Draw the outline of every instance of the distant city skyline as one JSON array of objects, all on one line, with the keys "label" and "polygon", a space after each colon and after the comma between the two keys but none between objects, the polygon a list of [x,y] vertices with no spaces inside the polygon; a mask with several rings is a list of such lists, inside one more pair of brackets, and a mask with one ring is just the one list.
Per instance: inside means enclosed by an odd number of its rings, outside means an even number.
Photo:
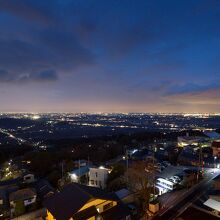
[{"label": "distant city skyline", "polygon": [[92,0],[46,0],[1,0],[0,5],[0,112],[126,112],[161,112],[180,113],[184,112],[197,113],[220,113],[220,105],[220,0],[166,0],[128,0],[114,1]]}]

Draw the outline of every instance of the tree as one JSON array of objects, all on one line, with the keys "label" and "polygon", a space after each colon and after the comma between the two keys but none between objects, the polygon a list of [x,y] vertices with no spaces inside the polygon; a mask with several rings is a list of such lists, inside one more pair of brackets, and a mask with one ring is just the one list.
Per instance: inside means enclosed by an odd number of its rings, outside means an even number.
[{"label": "tree", "polygon": [[48,174],[53,169],[55,158],[54,154],[49,152],[36,152],[32,154],[29,154],[27,159],[31,161],[30,168],[30,169],[38,175],[40,176],[44,176]]},{"label": "tree", "polygon": [[69,160],[65,162],[65,171],[68,172],[72,171],[75,167],[75,165],[73,161],[71,160]]},{"label": "tree", "polygon": [[112,191],[116,191],[126,186],[126,182],[124,180],[123,176],[125,172],[125,168],[124,165],[119,164],[115,164],[112,169],[112,170],[109,175],[107,181],[107,188]]},{"label": "tree", "polygon": [[61,177],[61,172],[58,171],[60,170],[53,170],[52,172],[48,174],[46,178],[47,178],[47,179],[52,185],[56,187],[58,183],[58,181]]},{"label": "tree", "polygon": [[126,188],[127,185],[126,184],[125,178],[121,177],[119,177],[115,179],[108,183],[107,188],[111,191],[115,191],[119,190],[123,188]]},{"label": "tree", "polygon": [[125,177],[127,181],[128,187],[134,192],[135,192],[139,200],[142,205],[143,211],[146,211],[147,206],[149,203],[151,193],[152,189],[154,186],[154,175],[155,169],[153,164],[141,161],[137,161],[139,162],[134,162],[131,167],[126,171]]},{"label": "tree", "polygon": [[15,203],[15,207],[14,212],[15,216],[19,216],[25,213],[25,208],[24,203],[21,199],[20,201],[16,201]]}]

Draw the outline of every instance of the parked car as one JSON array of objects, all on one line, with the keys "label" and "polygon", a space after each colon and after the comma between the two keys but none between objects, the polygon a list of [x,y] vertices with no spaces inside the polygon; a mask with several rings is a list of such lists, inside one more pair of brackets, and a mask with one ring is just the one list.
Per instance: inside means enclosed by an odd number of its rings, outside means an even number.
[{"label": "parked car", "polygon": [[173,176],[173,177],[177,182],[181,182],[181,178],[178,176]]}]

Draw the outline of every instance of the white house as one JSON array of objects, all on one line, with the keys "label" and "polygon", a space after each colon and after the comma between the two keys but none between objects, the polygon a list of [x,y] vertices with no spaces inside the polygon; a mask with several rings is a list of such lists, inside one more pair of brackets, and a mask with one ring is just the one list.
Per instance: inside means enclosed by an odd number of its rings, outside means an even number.
[{"label": "white house", "polygon": [[156,182],[156,187],[158,190],[159,191],[159,195],[161,195],[170,191],[174,190],[176,186],[177,185],[169,180],[162,178],[158,178]]},{"label": "white house", "polygon": [[98,187],[104,189],[106,187],[106,183],[108,176],[110,172],[110,170],[101,166],[102,167],[96,168],[90,168],[89,175],[89,186]]}]

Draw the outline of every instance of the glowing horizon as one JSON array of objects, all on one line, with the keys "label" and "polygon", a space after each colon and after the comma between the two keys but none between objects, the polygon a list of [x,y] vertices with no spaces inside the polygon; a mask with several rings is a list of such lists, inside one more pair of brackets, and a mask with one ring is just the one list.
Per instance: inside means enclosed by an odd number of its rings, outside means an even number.
[{"label": "glowing horizon", "polygon": [[212,113],[219,113],[220,105],[220,67],[219,63],[220,51],[219,41],[220,37],[219,21],[220,1],[212,0],[179,1],[171,0],[149,0],[131,1],[123,0],[119,2],[98,0],[72,1],[48,0],[49,1],[16,0],[12,1],[0,1],[0,111],[5,112],[133,112]]}]

